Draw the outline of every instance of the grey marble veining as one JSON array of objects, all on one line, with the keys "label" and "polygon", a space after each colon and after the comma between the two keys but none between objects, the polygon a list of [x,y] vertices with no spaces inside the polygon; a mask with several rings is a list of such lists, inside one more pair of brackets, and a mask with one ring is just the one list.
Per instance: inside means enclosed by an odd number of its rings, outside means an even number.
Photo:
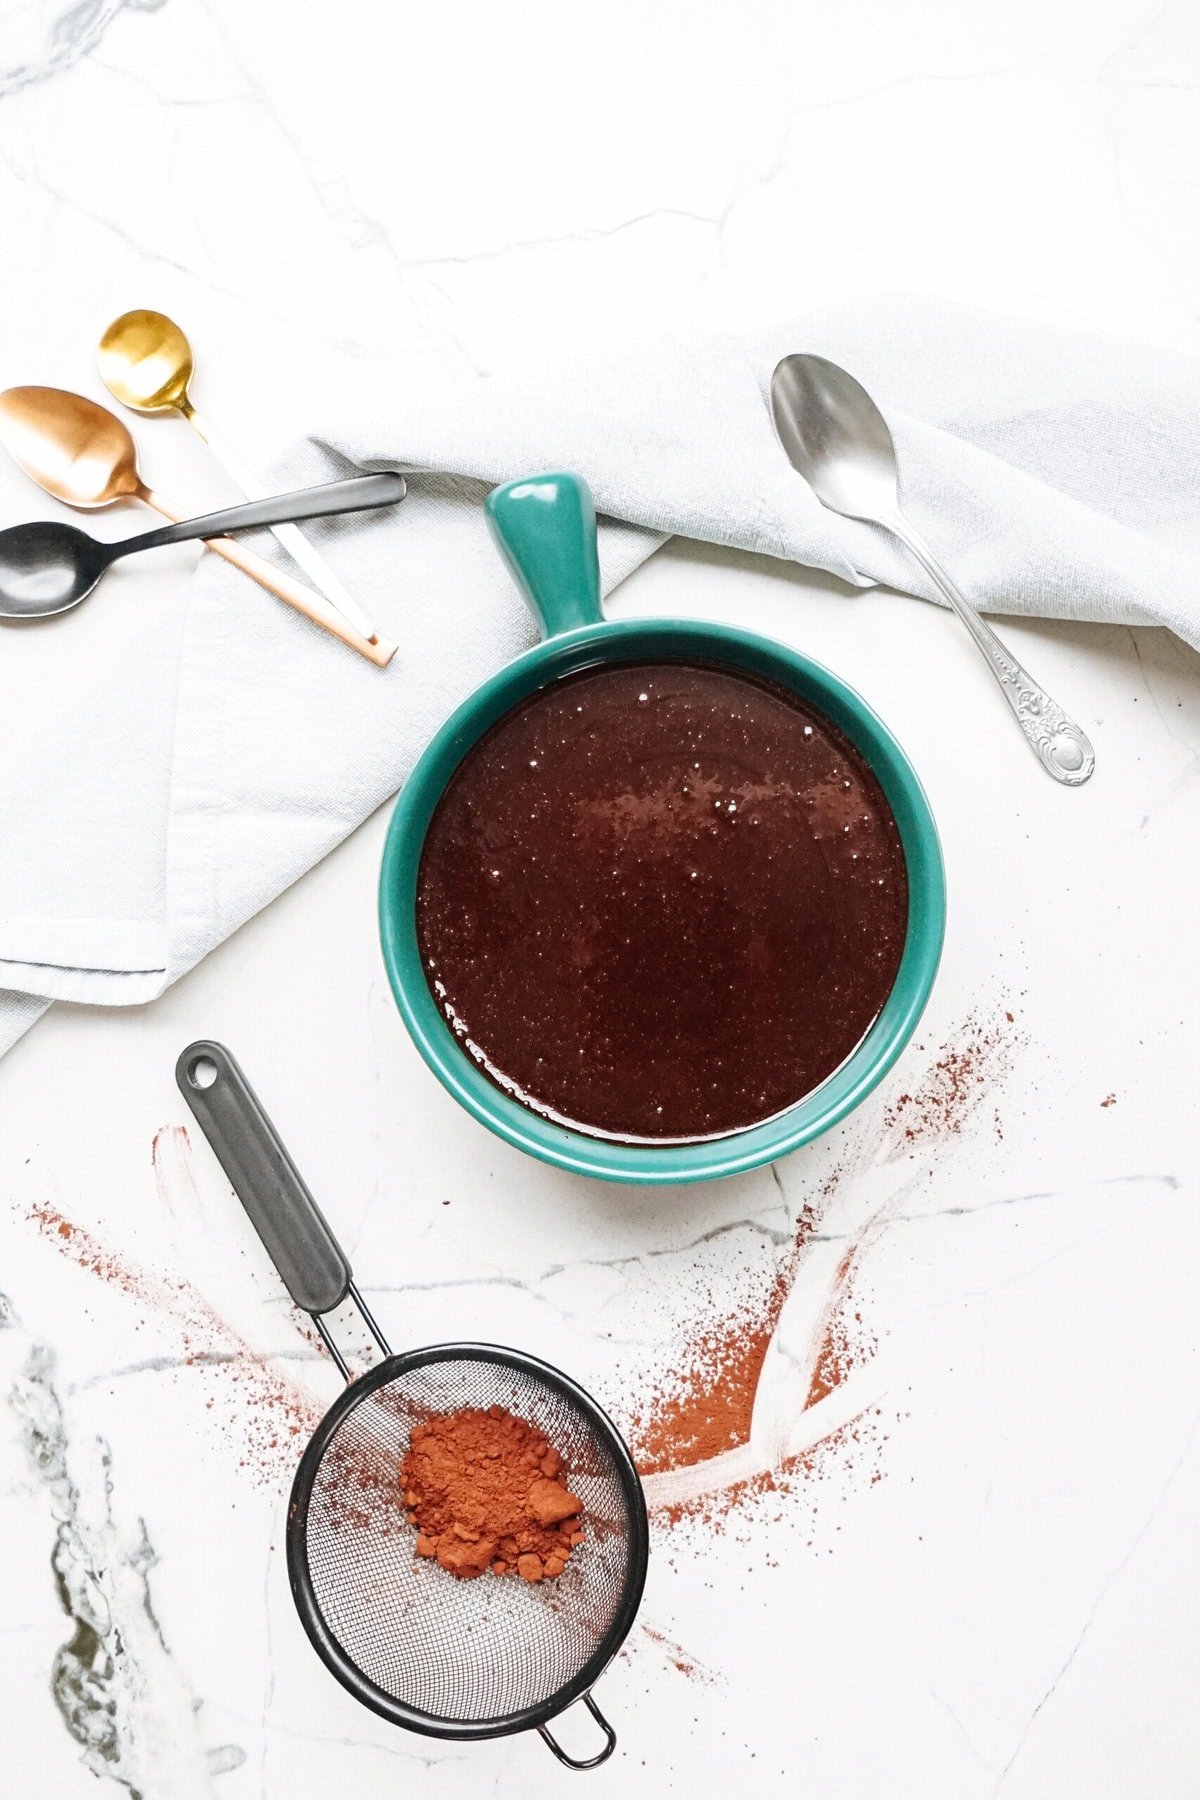
[{"label": "grey marble veining", "polygon": [[11,1350],[4,1362],[13,1372],[5,1402],[14,1415],[30,1473],[40,1493],[46,1533],[46,1572],[63,1613],[65,1637],[50,1666],[50,1691],[65,1730],[80,1747],[82,1764],[97,1776],[112,1778],[136,1796],[162,1795],[165,1800],[199,1800],[212,1794],[211,1775],[240,1767],[246,1752],[231,1744],[202,1749],[194,1716],[199,1707],[167,1645],[152,1602],[151,1575],[157,1559],[144,1519],[118,1522],[113,1511],[112,1451],[102,1438],[71,1438],[59,1392],[56,1359],[49,1346],[28,1339],[8,1298],[0,1295],[0,1328],[18,1340],[15,1365]]},{"label": "grey marble veining", "polygon": [[[158,12],[168,0],[76,0],[73,4],[46,20],[44,52],[30,60],[0,67],[0,100],[29,86],[47,81],[71,68],[100,44],[113,21],[123,13]],[[0,58],[4,55],[4,39],[0,34]],[[43,13],[53,10],[38,6],[36,12]]]}]

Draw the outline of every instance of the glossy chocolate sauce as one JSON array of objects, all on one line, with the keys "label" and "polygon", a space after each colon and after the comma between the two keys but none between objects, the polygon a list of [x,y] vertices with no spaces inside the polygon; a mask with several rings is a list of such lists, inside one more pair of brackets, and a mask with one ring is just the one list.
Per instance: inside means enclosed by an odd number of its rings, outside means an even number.
[{"label": "glossy chocolate sauce", "polygon": [[862,757],[830,722],[779,687],[714,666],[657,663],[606,667],[555,682],[506,715],[469,752],[446,788],[426,836],[419,875],[416,926],[431,991],[464,1046],[493,1080],[531,1109],[593,1134],[625,1140],[685,1141],[727,1134],[770,1118],[812,1091],[850,1055],[878,1014],[897,975],[907,924],[907,879],[897,827],[879,784]]}]

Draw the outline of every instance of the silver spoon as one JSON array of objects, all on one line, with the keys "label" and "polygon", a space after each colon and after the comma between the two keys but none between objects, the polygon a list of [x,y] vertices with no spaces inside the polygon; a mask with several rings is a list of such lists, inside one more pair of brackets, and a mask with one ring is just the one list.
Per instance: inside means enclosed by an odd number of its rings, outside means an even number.
[{"label": "silver spoon", "polygon": [[778,363],[771,382],[771,408],[777,434],[793,467],[806,479],[821,503],[835,513],[880,525],[904,543],[967,628],[985,658],[1026,737],[1045,769],[1064,785],[1081,786],[1095,770],[1091,741],[1018,663],[971,606],[899,510],[896,452],[886,421],[862,386],[841,367],[813,354],[793,354]]},{"label": "silver spoon", "polygon": [[113,561],[130,554],[192,540],[216,538],[230,531],[395,504],[404,498],[407,486],[401,474],[390,471],[326,484],[234,507],[113,542],[100,541],[78,528],[59,521],[28,522],[0,532],[0,619],[17,620],[54,616],[71,609],[89,595]]}]

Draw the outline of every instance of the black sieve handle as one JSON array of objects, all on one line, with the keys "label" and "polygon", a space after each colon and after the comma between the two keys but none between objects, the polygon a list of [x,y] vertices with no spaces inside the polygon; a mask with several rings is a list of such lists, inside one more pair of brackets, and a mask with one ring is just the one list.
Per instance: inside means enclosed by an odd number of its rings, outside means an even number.
[{"label": "black sieve handle", "polygon": [[232,1054],[219,1043],[202,1039],[185,1048],[176,1065],[176,1080],[296,1305],[315,1316],[329,1312],[341,1304],[353,1287],[350,1266],[287,1151]]}]

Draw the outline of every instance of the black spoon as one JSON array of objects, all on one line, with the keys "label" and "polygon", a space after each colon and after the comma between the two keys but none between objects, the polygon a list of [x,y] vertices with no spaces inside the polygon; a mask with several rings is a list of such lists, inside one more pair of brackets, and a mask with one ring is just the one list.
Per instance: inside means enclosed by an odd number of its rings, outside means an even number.
[{"label": "black spoon", "polygon": [[23,523],[0,532],[0,620],[20,620],[56,616],[83,601],[115,560],[137,552],[192,540],[218,538],[231,531],[396,504],[406,496],[406,481],[398,472],[390,471],[330,483],[244,504],[114,542],[101,542],[77,527],[54,520]]}]

